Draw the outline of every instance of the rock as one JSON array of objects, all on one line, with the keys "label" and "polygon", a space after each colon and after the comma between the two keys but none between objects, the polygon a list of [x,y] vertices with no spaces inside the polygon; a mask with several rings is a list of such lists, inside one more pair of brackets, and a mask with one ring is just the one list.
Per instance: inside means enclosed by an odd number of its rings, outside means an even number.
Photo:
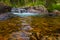
[{"label": "rock", "polygon": [[58,10],[53,10],[53,12],[52,13],[56,15],[60,15],[60,11]]},{"label": "rock", "polygon": [[0,40],[4,40],[4,37],[0,36]]},{"label": "rock", "polygon": [[0,3],[0,20],[4,20],[8,18],[9,18],[9,13],[7,12],[10,12],[12,8],[13,7],[8,6],[3,3]]},{"label": "rock", "polygon": [[56,10],[54,10],[50,13],[48,13],[48,16],[54,17],[55,16],[59,16],[60,15],[60,11]]},{"label": "rock", "polygon": [[9,18],[9,14],[7,13],[3,13],[5,14],[0,14],[0,20],[5,20]]},{"label": "rock", "polygon": [[3,3],[0,3],[0,15],[1,13],[10,12],[12,7],[8,6]]},{"label": "rock", "polygon": [[14,32],[11,34],[10,35],[8,39],[13,39],[11,40],[15,39],[19,40],[17,39],[24,39],[22,40],[26,39],[25,40],[30,38],[28,37],[29,35],[24,32],[20,31],[21,32]]},{"label": "rock", "polygon": [[43,6],[34,6],[30,7],[24,8],[27,9],[28,12],[35,13],[40,13],[41,15],[41,13],[45,14],[48,13],[47,9]]},{"label": "rock", "polygon": [[40,11],[40,13],[47,14],[48,12],[48,10],[42,5],[39,6],[38,7],[37,5],[36,10]]}]

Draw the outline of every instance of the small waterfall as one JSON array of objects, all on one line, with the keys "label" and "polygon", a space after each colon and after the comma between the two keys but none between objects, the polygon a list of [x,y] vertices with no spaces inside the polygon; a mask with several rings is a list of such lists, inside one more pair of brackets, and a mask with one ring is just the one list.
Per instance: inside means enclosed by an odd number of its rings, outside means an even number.
[{"label": "small waterfall", "polygon": [[25,17],[26,16],[34,16],[39,14],[37,13],[33,13],[28,11],[28,10],[18,8],[14,8],[11,10],[11,14],[15,16]]}]

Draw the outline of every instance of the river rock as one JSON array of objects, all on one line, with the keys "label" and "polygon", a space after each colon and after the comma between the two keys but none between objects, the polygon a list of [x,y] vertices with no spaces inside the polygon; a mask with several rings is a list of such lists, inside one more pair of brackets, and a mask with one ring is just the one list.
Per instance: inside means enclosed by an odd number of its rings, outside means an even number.
[{"label": "river rock", "polygon": [[25,32],[19,31],[21,32],[14,32],[11,34],[10,35],[8,39],[10,40],[11,39],[12,40],[14,39],[17,40],[15,39],[19,40],[20,39],[27,40],[31,39],[27,36],[29,36],[27,32],[27,35]]},{"label": "river rock", "polygon": [[55,16],[59,16],[60,15],[60,11],[58,10],[53,10],[52,12],[48,13],[48,16],[52,16],[51,17]]},{"label": "river rock", "polygon": [[36,10],[41,11],[39,12],[45,14],[48,13],[47,7],[46,9],[45,6],[41,5],[41,6],[36,7]]},{"label": "river rock", "polygon": [[5,20],[9,18],[9,13],[4,13],[0,14],[0,20]]},{"label": "river rock", "polygon": [[56,15],[60,15],[60,11],[58,10],[53,10],[53,12],[52,13]]},{"label": "river rock", "polygon": [[7,4],[1,3],[0,4],[0,15],[1,13],[10,12],[12,7],[5,5]]},{"label": "river rock", "polygon": [[35,6],[33,7],[34,6],[30,7],[24,8],[27,9],[28,12],[34,13],[38,13],[43,14],[41,13],[45,14],[48,13],[47,9],[43,6]]}]

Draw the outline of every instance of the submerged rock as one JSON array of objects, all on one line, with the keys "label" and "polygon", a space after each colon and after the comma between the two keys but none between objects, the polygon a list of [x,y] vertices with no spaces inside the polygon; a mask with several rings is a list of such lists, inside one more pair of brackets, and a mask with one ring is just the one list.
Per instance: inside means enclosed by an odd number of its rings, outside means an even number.
[{"label": "submerged rock", "polygon": [[0,14],[0,20],[5,20],[9,18],[9,14],[7,13],[3,13],[5,14]]}]

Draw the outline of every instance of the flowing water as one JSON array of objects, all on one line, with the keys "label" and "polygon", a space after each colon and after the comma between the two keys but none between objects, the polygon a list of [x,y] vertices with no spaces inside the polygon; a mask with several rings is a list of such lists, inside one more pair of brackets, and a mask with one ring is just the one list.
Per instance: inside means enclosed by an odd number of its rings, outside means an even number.
[{"label": "flowing water", "polygon": [[[33,13],[25,12],[22,13],[18,11],[19,12],[11,12],[12,14],[10,15],[17,16],[21,17],[21,23],[22,27],[19,29],[22,31],[12,33],[11,36],[12,37],[9,39],[13,40],[15,39],[20,40],[18,39],[25,40],[30,40],[30,37],[29,36],[33,33],[28,32],[33,29],[30,25],[31,21],[31,17],[29,16],[33,16],[38,15],[37,13]],[[28,17],[29,17],[30,18],[28,18]],[[28,23],[27,21],[28,20]]]}]

